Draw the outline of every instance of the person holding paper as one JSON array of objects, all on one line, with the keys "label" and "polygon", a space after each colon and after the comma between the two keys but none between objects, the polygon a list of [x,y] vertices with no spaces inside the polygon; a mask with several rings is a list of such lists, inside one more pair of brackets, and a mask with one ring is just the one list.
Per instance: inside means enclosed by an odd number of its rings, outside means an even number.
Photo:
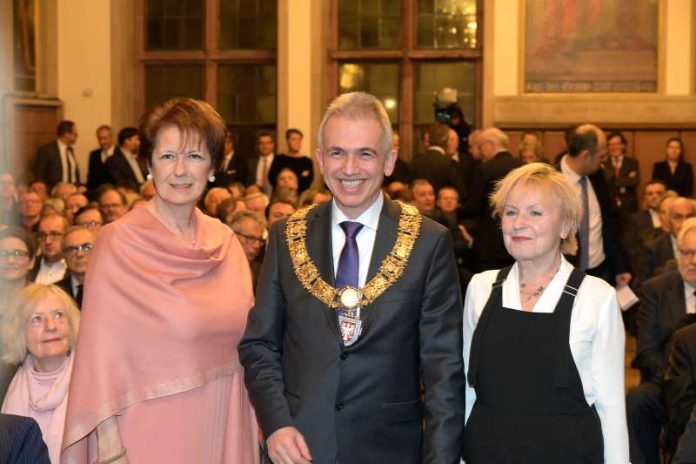
[{"label": "person holding paper", "polygon": [[506,249],[516,261],[511,267],[475,274],[467,290],[464,314],[464,362],[467,376],[464,442],[464,458],[467,464],[494,463],[628,463],[628,444],[624,400],[624,329],[614,289],[602,279],[588,275],[571,265],[562,254],[574,254],[578,248],[576,233],[583,214],[582,201],[575,187],[563,174],[546,164],[532,163],[511,171],[497,186],[490,202],[500,219]]}]

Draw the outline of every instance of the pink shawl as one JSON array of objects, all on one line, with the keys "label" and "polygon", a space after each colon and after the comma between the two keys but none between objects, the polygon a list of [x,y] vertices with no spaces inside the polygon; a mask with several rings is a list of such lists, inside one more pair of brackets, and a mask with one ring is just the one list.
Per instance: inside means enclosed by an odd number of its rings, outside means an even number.
[{"label": "pink shawl", "polygon": [[104,227],[99,235],[86,280],[77,354],[67,413],[64,441],[65,449],[86,438],[102,421],[139,402],[187,391],[224,376],[233,374],[241,369],[236,347],[244,331],[248,312],[253,302],[250,273],[243,250],[229,228],[195,210],[195,243],[189,243],[172,233],[145,206],[133,210],[117,221]]},{"label": "pink shawl", "polygon": [[41,430],[43,438],[47,445],[51,462],[58,464],[59,460],[64,429],[68,390],[73,364],[74,355],[67,357],[61,367],[52,372],[43,373],[34,370],[32,358],[30,354],[15,375],[9,388],[2,409],[2,413],[19,415],[35,418]]}]

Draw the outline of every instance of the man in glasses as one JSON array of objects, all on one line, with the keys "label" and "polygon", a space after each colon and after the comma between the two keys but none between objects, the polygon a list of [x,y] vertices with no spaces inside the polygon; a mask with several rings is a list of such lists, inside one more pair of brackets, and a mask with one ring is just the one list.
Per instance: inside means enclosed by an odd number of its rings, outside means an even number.
[{"label": "man in glasses", "polygon": [[37,236],[39,243],[39,249],[41,257],[37,262],[31,274],[35,283],[52,284],[62,280],[67,269],[67,264],[63,258],[62,247],[62,241],[69,224],[66,218],[57,214],[49,214],[41,219],[39,223]]},{"label": "man in glasses", "polygon": [[84,279],[87,271],[92,253],[96,240],[94,233],[86,227],[82,226],[73,226],[67,230],[63,242],[63,254],[67,263],[68,271],[63,279],[56,284],[73,297],[80,309],[82,303]]},{"label": "man in glasses", "polygon": [[98,207],[91,204],[89,204],[79,210],[74,217],[74,224],[77,225],[86,227],[91,230],[94,234],[98,234],[102,227],[105,223],[106,219],[104,215]]}]

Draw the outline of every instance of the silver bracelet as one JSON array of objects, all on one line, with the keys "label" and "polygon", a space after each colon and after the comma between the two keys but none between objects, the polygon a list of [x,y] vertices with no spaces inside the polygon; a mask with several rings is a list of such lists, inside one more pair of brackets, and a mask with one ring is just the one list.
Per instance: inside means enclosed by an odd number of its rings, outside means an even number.
[{"label": "silver bracelet", "polygon": [[123,450],[116,455],[104,460],[98,460],[93,463],[95,464],[111,464],[117,461],[125,456],[127,452],[126,448],[123,449]]}]

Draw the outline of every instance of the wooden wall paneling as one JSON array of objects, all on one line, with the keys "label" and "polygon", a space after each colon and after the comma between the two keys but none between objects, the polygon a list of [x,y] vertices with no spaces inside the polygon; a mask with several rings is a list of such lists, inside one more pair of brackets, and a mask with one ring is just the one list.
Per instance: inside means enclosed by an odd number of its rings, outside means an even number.
[{"label": "wooden wall paneling", "polygon": [[685,131],[681,133],[681,137],[684,143],[684,147],[685,159],[690,162],[694,165],[696,165],[696,131]]},{"label": "wooden wall paneling", "polygon": [[556,156],[564,150],[565,150],[565,135],[563,131],[546,131],[542,133],[542,141],[548,162],[554,163]]}]

